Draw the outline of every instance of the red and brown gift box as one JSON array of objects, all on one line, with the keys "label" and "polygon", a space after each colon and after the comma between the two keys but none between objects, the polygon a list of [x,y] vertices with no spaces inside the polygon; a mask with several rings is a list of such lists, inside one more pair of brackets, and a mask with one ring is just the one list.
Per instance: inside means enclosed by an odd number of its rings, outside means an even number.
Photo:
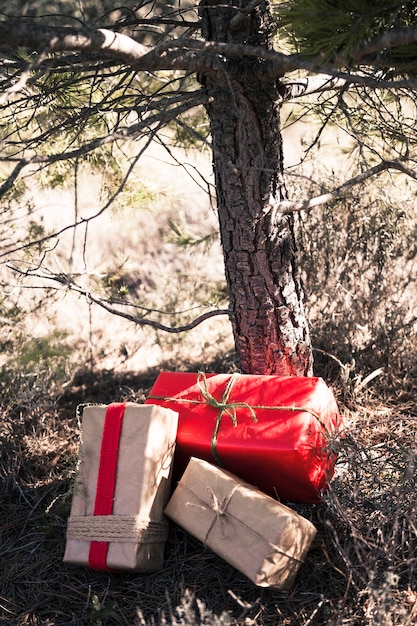
[{"label": "red and brown gift box", "polygon": [[315,526],[291,509],[261,492],[234,475],[197,458],[192,457],[165,510],[166,515],[194,536],[203,541],[205,545],[245,575],[258,586],[275,588],[283,590],[291,586],[316,534]]},{"label": "red and brown gift box", "polygon": [[80,448],[80,465],[73,496],[70,515],[68,521],[64,562],[89,566],[95,569],[109,571],[132,570],[142,572],[153,572],[163,568],[163,563],[168,521],[162,513],[170,495],[170,482],[178,419],[177,412],[158,406],[148,406],[132,403],[85,406],[82,419],[82,442]]},{"label": "red and brown gift box", "polygon": [[332,450],[331,441],[340,426],[341,420],[334,394],[320,377],[292,377],[163,372],[158,377],[146,401],[179,411],[179,418],[174,467],[174,481],[178,479],[192,456],[204,459],[232,472],[270,496],[295,502],[318,503],[333,473],[336,456]]}]

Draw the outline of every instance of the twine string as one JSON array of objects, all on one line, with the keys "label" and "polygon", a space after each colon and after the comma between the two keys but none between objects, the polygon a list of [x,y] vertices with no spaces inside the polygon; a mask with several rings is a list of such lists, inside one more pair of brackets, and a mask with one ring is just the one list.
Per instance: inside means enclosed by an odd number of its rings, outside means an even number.
[{"label": "twine string", "polygon": [[209,507],[215,514],[205,536],[204,543],[206,546],[207,539],[212,529],[216,523],[219,523],[223,531],[222,539],[226,539],[227,532],[225,528],[225,519],[227,508],[230,502],[235,491],[238,489],[239,485],[235,485],[235,486],[229,494],[225,496],[220,503],[217,496],[212,488],[208,486],[207,490],[212,498],[211,503]]},{"label": "twine string", "polygon": [[166,541],[168,530],[168,525],[167,521],[146,520],[137,516],[128,515],[124,516],[112,515],[105,515],[103,516],[70,516],[68,520],[67,529],[67,539],[91,541],[125,543],[137,543],[144,544],[164,542]]},{"label": "twine string", "polygon": [[236,373],[231,375],[229,379],[222,397],[220,401],[216,400],[213,395],[209,392],[207,384],[207,378],[203,372],[199,372],[197,376],[197,381],[203,400],[212,407],[218,409],[217,418],[211,440],[211,450],[218,466],[224,467],[217,449],[217,440],[220,427],[224,413],[230,418],[234,427],[237,427],[237,408],[244,408],[248,409],[255,424],[258,421],[254,410],[247,402],[229,402],[229,398],[235,381],[237,377]]},{"label": "twine string", "polygon": [[220,401],[216,400],[212,394],[208,391],[207,378],[203,372],[198,372],[197,381],[201,394],[205,402],[211,406],[219,410],[221,414],[225,413],[229,416],[234,426],[237,427],[237,415],[236,410],[239,408],[243,408],[248,409],[255,424],[258,421],[254,409],[247,402],[239,401],[229,402],[229,398],[235,381],[238,376],[236,373],[232,374],[228,381],[226,388]]},{"label": "twine string", "polygon": [[183,482],[181,480],[177,485],[189,493],[196,502],[186,503],[190,506],[195,506],[213,513],[214,515],[203,540],[204,545],[208,545],[207,541],[210,534],[218,523],[222,526],[223,535],[219,537],[223,540],[227,537],[227,531],[226,526],[228,521],[237,524],[266,544],[277,553],[291,560],[302,564],[303,560],[287,553],[275,544],[271,542],[254,528],[245,523],[240,517],[237,517],[228,511],[228,508],[233,496],[243,485],[239,483],[235,484],[233,488],[220,502],[213,489],[209,487],[207,489],[212,501],[206,502]]}]

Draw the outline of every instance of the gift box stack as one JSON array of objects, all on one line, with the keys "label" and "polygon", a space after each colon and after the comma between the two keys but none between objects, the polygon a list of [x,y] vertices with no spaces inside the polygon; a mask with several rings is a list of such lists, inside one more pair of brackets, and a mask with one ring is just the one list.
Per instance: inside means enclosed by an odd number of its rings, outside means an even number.
[{"label": "gift box stack", "polygon": [[80,464],[68,525],[64,561],[112,571],[129,570],[152,573],[162,568],[168,517],[192,534],[259,586],[287,589],[291,586],[316,534],[313,524],[279,501],[319,503],[333,473],[336,456],[330,443],[340,427],[341,419],[333,393],[320,378],[161,372],[145,403],[86,407],[83,413]]}]

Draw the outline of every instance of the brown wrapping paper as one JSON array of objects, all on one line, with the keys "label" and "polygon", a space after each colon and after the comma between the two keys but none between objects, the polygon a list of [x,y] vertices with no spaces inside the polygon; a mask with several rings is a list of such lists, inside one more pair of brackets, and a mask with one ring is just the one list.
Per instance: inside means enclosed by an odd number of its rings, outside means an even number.
[{"label": "brown wrapping paper", "polygon": [[276,588],[282,590],[290,587],[316,534],[316,529],[311,523],[292,510],[248,484],[243,482],[237,477],[202,460],[192,457],[165,510],[166,515],[197,538],[259,586]]},{"label": "brown wrapping paper", "polygon": [[107,568],[114,570],[132,570],[142,572],[153,572],[162,568],[167,527],[167,521],[163,512],[170,494],[171,469],[179,414],[171,410],[154,405],[141,405],[127,402],[122,424],[117,464],[113,511],[111,516],[93,516],[103,428],[107,406],[101,405],[84,407],[82,422],[82,442],[80,448],[80,466],[75,485],[70,515],[68,522],[64,562],[88,566],[90,541],[108,541]]}]

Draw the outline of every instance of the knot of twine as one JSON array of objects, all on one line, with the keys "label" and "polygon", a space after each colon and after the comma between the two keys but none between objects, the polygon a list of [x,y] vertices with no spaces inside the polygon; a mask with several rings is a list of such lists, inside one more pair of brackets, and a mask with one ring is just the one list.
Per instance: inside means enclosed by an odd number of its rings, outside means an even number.
[{"label": "knot of twine", "polygon": [[276,553],[298,563],[303,563],[303,560],[285,552],[281,547],[271,542],[254,528],[245,523],[240,517],[236,517],[227,510],[235,492],[239,490],[243,485],[237,482],[231,491],[220,501],[211,486],[206,488],[212,500],[208,503],[195,493],[184,483],[180,481],[177,485],[189,493],[196,502],[187,502],[188,506],[194,506],[210,512],[214,513],[212,520],[203,540],[204,545],[207,545],[208,538],[214,527],[219,523],[222,529],[222,535],[219,536],[223,541],[227,536],[226,525],[228,521],[231,522],[249,532],[257,539],[266,544]]},{"label": "knot of twine", "polygon": [[248,403],[240,401],[234,402],[229,402],[229,398],[235,381],[238,375],[233,373],[228,382],[222,397],[220,401],[216,400],[213,395],[209,392],[207,384],[207,379],[204,373],[199,372],[197,376],[197,382],[202,398],[206,403],[219,411],[217,417],[211,441],[211,450],[217,464],[223,468],[223,464],[217,450],[217,439],[223,415],[226,414],[231,420],[234,427],[237,427],[237,408],[243,408],[248,409],[255,424],[258,421],[254,410]]},{"label": "knot of twine", "polygon": [[220,411],[218,418],[218,422],[224,413],[229,416],[234,426],[237,427],[237,415],[236,410],[239,408],[243,408],[248,409],[255,424],[258,421],[254,409],[246,402],[241,401],[233,402],[229,402],[229,398],[235,381],[239,374],[232,374],[228,382],[222,397],[221,400],[216,400],[213,395],[209,392],[207,384],[207,378],[203,372],[198,372],[197,377],[197,384],[203,399],[206,403]]},{"label": "knot of twine", "polygon": [[145,520],[137,516],[99,515],[97,516],[70,516],[67,525],[67,539],[72,539],[89,541],[145,544],[165,542],[167,538],[168,530],[168,525],[167,521],[163,521]]},{"label": "knot of twine", "polygon": [[221,525],[223,533],[221,537],[224,540],[226,536],[225,523],[225,519],[227,508],[231,500],[234,493],[238,488],[240,484],[234,485],[234,487],[228,495],[226,495],[220,502],[212,488],[208,486],[207,490],[211,497],[211,503],[207,505],[204,502],[202,508],[207,508],[211,510],[215,514],[204,539],[204,544],[206,544],[207,539],[212,529],[217,522]]}]

